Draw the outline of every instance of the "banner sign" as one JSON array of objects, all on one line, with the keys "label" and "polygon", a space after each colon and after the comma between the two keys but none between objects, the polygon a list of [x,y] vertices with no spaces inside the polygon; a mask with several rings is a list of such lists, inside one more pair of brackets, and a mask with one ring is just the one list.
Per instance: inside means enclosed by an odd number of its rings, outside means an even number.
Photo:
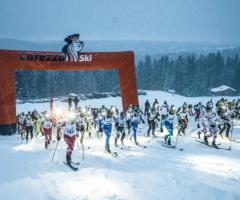
[{"label": "banner sign", "polygon": [[63,61],[70,62],[91,62],[93,58],[94,57],[90,54],[79,55],[82,50],[84,46],[84,42],[79,40],[80,34],[74,34],[65,38],[65,40],[67,43],[62,49],[62,51],[63,53],[56,55],[55,53],[54,55],[48,54],[43,54],[31,52],[27,53],[25,52],[21,54],[20,55],[20,60],[26,61],[24,60],[31,61],[52,61],[65,62]]}]

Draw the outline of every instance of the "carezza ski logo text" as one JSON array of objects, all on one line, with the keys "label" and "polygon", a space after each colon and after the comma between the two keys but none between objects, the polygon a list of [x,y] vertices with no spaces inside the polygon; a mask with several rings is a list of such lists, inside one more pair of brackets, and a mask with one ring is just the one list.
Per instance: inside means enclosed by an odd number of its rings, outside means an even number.
[{"label": "carezza ski logo text", "polygon": [[46,54],[28,53],[24,52],[20,54],[20,60],[27,61],[52,61],[65,62],[63,61],[69,62],[69,61],[78,62],[91,62],[93,57],[92,54],[89,54],[79,55],[77,60],[76,61],[72,60],[68,60],[66,61],[66,57],[65,54],[48,55]]},{"label": "carezza ski logo text", "polygon": [[59,61],[64,62],[62,61],[71,62],[91,62],[93,58],[92,54],[80,54],[84,46],[84,42],[79,39],[80,35],[81,34],[73,34],[68,36],[63,40],[68,43],[62,48],[62,52],[64,53],[57,54],[53,53],[54,54],[43,54],[35,52],[31,52],[27,53],[25,52],[20,54],[20,60],[35,61]]}]

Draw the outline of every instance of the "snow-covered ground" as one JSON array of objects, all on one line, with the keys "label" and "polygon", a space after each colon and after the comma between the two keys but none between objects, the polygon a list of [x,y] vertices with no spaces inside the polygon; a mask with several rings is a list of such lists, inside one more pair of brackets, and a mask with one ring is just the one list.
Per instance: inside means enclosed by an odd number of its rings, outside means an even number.
[{"label": "snow-covered ground", "polygon": [[[188,134],[193,128],[193,124],[188,130],[186,136],[178,138],[178,145],[185,150],[180,151],[163,147],[159,144],[162,139],[156,139],[149,143],[150,138],[145,137],[146,131],[146,126],[139,131],[139,143],[147,145],[146,149],[135,146],[127,139],[126,145],[132,147],[129,149],[118,149],[112,146],[112,150],[119,152],[119,158],[115,158],[103,152],[104,141],[104,137],[100,139],[96,138],[90,139],[86,138],[85,143],[85,158],[82,162],[82,149],[77,144],[73,155],[73,160],[81,162],[79,171],[74,172],[64,165],[66,147],[65,143],[61,140],[53,162],[51,162],[52,156],[56,143],[51,144],[50,150],[44,150],[43,138],[39,138],[32,140],[29,144],[21,143],[20,136],[0,136],[0,199],[4,200],[9,199],[13,200],[17,199],[32,200],[48,199],[53,200],[57,199],[114,200],[147,200],[177,200],[198,200],[206,199],[210,200],[219,199],[236,200],[240,199],[240,144],[218,139],[223,147],[233,146],[231,151],[213,149],[197,142],[191,137],[197,133]],[[161,104],[165,99],[171,104],[180,105],[185,101],[193,104],[202,101],[204,104],[210,97],[189,98],[158,91],[148,91],[148,96],[140,96],[140,103],[142,106],[147,98],[152,102],[157,97]],[[121,106],[121,98],[112,98],[93,100],[89,100],[81,102],[81,106],[88,105],[96,106],[107,105],[116,105]],[[49,109],[49,104],[43,103],[41,104],[25,104],[17,105],[17,112],[25,111],[36,109],[40,111]],[[233,134],[236,137],[240,138],[240,129],[236,127]],[[56,106],[67,106],[60,102],[56,102]],[[214,102],[219,98],[213,97]]]}]

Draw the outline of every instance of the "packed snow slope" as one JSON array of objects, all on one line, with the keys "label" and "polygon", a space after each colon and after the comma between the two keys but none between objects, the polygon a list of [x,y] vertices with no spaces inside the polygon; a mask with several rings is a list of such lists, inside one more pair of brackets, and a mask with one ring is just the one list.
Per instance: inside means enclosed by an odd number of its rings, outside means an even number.
[{"label": "packed snow slope", "polygon": [[[126,146],[130,146],[129,150],[116,148],[111,145],[112,150],[119,152],[119,157],[115,158],[109,155],[104,152],[104,138],[97,138],[85,139],[85,151],[84,162],[82,159],[82,150],[80,146],[76,145],[73,154],[73,160],[81,162],[79,171],[74,172],[64,164],[66,148],[64,141],[60,141],[54,160],[51,162],[52,157],[56,142],[51,144],[50,150],[44,150],[44,137],[36,138],[27,144],[21,143],[20,136],[0,136],[0,199],[7,200],[23,199],[26,200],[44,200],[42,199],[54,200],[61,199],[66,200],[71,199],[94,200],[170,200],[200,200],[204,199],[213,200],[240,200],[240,144],[234,143],[221,139],[216,140],[224,147],[232,146],[232,151],[214,149],[200,143],[196,142],[192,136],[196,135],[196,131],[190,134],[191,130],[196,127],[192,119],[191,121],[192,125],[188,128],[186,136],[178,137],[178,146],[184,148],[183,152],[161,146],[162,137],[149,142],[152,139],[145,137],[146,133],[146,126],[139,130],[138,137],[140,143],[146,145],[146,149],[133,145],[130,140],[126,140]],[[205,102],[210,98],[205,97],[193,98],[187,98],[162,92],[148,91],[148,96],[140,96],[140,102],[142,106],[147,98],[152,103],[156,97],[161,104],[166,99],[170,104],[180,105],[185,101],[193,104],[200,101]],[[113,105],[121,106],[121,98],[111,98],[85,101],[80,104],[85,105],[100,106],[104,104],[108,106]],[[49,104],[23,104],[17,106],[17,111],[20,112],[36,109],[41,110],[45,110],[49,108]],[[240,130],[237,126],[234,130],[233,134],[235,138],[240,138]],[[66,103],[55,102],[57,106],[67,106]],[[113,144],[113,138],[111,138],[111,144]],[[176,136],[172,141],[175,142]]]}]

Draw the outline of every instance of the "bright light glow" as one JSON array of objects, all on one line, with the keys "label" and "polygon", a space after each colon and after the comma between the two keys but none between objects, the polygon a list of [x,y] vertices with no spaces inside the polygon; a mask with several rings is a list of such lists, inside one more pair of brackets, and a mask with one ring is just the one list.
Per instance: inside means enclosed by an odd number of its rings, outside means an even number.
[{"label": "bright light glow", "polygon": [[63,113],[63,109],[59,107],[57,107],[56,109],[55,107],[54,113],[57,117],[61,116]]},{"label": "bright light glow", "polygon": [[226,108],[226,106],[223,105],[222,108],[224,111]]}]

